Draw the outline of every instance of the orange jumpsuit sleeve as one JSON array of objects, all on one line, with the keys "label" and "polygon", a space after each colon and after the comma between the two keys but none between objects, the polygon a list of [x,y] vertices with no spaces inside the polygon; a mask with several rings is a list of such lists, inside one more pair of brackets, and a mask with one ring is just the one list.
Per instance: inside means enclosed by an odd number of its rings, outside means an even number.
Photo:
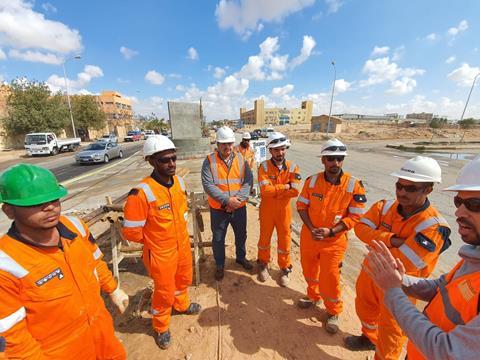
[{"label": "orange jumpsuit sleeve", "polygon": [[310,195],[308,189],[310,184],[311,178],[307,178],[305,182],[301,192],[297,199],[296,204],[297,211],[307,210],[309,208],[310,200]]},{"label": "orange jumpsuit sleeve", "polygon": [[263,166],[260,166],[258,172],[258,181],[260,188],[260,193],[262,197],[277,197],[281,194],[287,190],[287,184],[280,184],[274,185],[269,178],[268,173]]},{"label": "orange jumpsuit sleeve", "polygon": [[380,241],[384,242],[388,247],[391,247],[390,239],[396,234],[387,231],[381,230],[377,230],[380,224],[381,218],[381,214],[385,200],[381,200],[372,205],[370,209],[367,212],[354,227],[355,233],[360,240],[370,246],[373,240]]},{"label": "orange jumpsuit sleeve", "polygon": [[146,223],[148,214],[149,207],[147,199],[142,189],[132,189],[129,194],[124,209],[124,223],[122,229],[122,233],[125,239],[134,242],[143,243],[143,228]]},{"label": "orange jumpsuit sleeve", "polygon": [[365,212],[365,205],[367,200],[366,197],[365,189],[362,184],[358,179],[355,183],[355,185],[352,198],[348,206],[348,216],[343,219],[342,220],[348,230],[352,229],[359,221]]},{"label": "orange jumpsuit sleeve", "polygon": [[283,197],[287,197],[292,198],[297,197],[299,194],[299,190],[301,177],[299,168],[296,164],[293,172],[290,172],[289,175],[290,184],[291,188],[289,190],[285,191]]},{"label": "orange jumpsuit sleeve", "polygon": [[6,341],[6,352],[7,358],[16,359],[39,360],[44,360],[48,359],[43,354],[39,343],[32,337],[27,328],[26,315],[26,310],[20,299],[20,290],[21,286],[18,280],[11,275],[0,270],[0,336],[4,337]]}]

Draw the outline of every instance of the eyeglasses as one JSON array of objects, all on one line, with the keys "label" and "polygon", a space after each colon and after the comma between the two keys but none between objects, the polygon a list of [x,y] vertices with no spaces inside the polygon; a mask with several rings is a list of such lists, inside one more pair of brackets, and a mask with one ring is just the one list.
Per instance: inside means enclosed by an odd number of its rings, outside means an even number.
[{"label": "eyeglasses", "polygon": [[337,161],[338,162],[343,162],[345,157],[346,156],[325,156],[326,160],[329,162]]},{"label": "eyeglasses", "polygon": [[322,151],[345,151],[347,150],[346,146],[331,146],[326,148]]},{"label": "eyeglasses", "polygon": [[158,157],[154,158],[155,161],[160,163],[165,164],[169,163],[171,161],[176,162],[177,158],[177,157],[175,154],[174,156],[168,157]]},{"label": "eyeglasses", "polygon": [[288,139],[285,137],[280,138],[274,139],[269,142],[269,144],[276,144],[280,142],[284,142]]},{"label": "eyeglasses", "polygon": [[395,185],[397,191],[405,190],[406,192],[411,193],[417,192],[422,190],[426,187],[417,187],[414,185],[402,185],[401,183],[397,182]]},{"label": "eyeglasses", "polygon": [[454,204],[456,208],[458,208],[463,204],[466,208],[468,210],[476,213],[480,212],[480,198],[469,198],[465,199],[455,195],[454,200]]}]

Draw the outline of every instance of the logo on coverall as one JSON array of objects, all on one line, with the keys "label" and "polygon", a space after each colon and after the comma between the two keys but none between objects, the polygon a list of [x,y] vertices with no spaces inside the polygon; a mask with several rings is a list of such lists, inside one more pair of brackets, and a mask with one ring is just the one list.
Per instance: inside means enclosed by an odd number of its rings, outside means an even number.
[{"label": "logo on coverall", "polygon": [[170,205],[171,204],[167,203],[166,204],[158,206],[158,210],[170,209]]},{"label": "logo on coverall", "polygon": [[47,275],[40,279],[35,282],[38,287],[39,285],[39,287],[43,285],[49,281],[56,277],[60,280],[64,278],[64,275],[60,268],[58,268],[56,269]]}]

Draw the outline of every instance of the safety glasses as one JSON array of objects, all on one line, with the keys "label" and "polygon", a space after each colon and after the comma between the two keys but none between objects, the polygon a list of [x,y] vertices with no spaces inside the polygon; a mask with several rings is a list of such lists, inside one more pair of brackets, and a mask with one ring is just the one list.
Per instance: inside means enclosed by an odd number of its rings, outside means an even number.
[{"label": "safety glasses", "polygon": [[395,186],[398,192],[399,191],[404,190],[409,193],[412,193],[420,191],[424,189],[424,187],[417,187],[414,185],[402,185],[401,183],[397,182],[395,185]]},{"label": "safety glasses", "polygon": [[338,162],[343,162],[345,157],[346,156],[325,156],[326,160],[329,162],[337,161]]},{"label": "safety glasses", "polygon": [[282,142],[284,142],[288,139],[285,137],[281,137],[283,138],[279,138],[272,140],[271,140],[269,144],[276,144]]},{"label": "safety glasses", "polygon": [[454,204],[456,208],[458,208],[463,204],[466,208],[468,210],[476,213],[480,212],[480,198],[469,198],[465,199],[455,195],[454,200]]},{"label": "safety glasses", "polygon": [[326,148],[322,151],[345,151],[347,150],[346,146],[331,146]]},{"label": "safety glasses", "polygon": [[169,163],[171,161],[176,162],[177,158],[177,157],[175,154],[174,156],[166,157],[155,157],[154,159],[155,161],[160,163],[165,164]]}]

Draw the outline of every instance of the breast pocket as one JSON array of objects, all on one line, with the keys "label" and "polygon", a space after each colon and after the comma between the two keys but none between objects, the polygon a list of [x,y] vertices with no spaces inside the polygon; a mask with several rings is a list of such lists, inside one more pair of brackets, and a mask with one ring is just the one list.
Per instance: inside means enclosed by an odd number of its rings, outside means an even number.
[{"label": "breast pocket", "polygon": [[28,277],[29,281],[25,283],[23,295],[26,301],[39,302],[48,302],[57,300],[72,295],[73,291],[71,284],[65,277],[65,273],[60,266],[40,266],[33,270]]}]

